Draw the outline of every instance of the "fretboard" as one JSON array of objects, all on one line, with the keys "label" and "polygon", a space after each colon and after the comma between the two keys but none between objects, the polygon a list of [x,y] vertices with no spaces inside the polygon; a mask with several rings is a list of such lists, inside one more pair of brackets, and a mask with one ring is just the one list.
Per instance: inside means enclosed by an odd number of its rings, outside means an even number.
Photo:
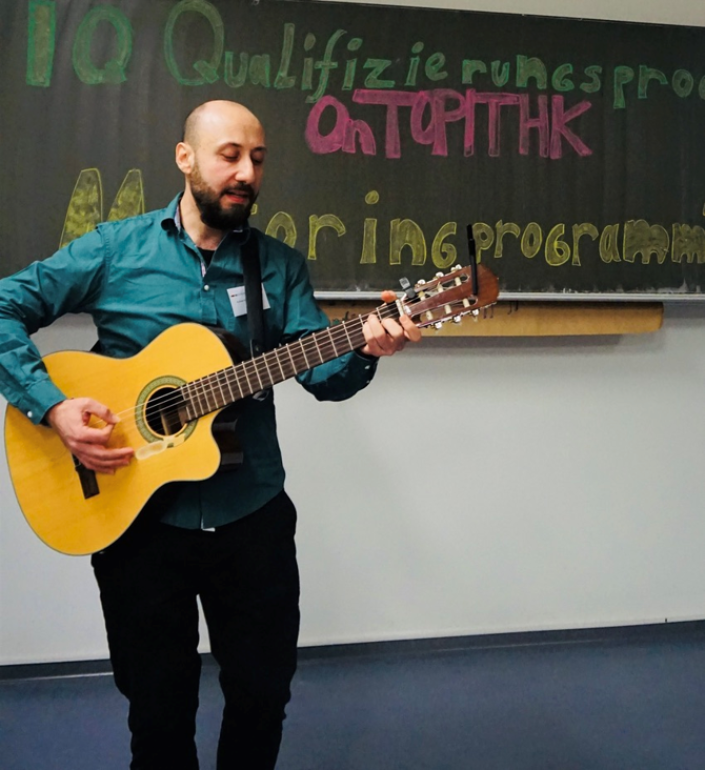
[{"label": "fretboard", "polygon": [[[363,329],[367,316],[358,316],[352,319],[339,323],[263,354],[188,383],[180,388],[186,420],[191,421],[253,394],[267,389],[296,375],[365,345]],[[400,317],[396,303],[389,303],[381,306],[372,312],[380,319]]]}]

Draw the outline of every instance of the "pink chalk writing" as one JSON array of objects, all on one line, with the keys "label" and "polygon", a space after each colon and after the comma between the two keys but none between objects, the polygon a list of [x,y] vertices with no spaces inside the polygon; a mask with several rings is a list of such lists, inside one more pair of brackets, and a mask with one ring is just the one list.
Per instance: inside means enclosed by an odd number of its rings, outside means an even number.
[{"label": "pink chalk writing", "polygon": [[[359,89],[353,92],[352,101],[357,105],[385,108],[384,137],[376,136],[374,127],[367,120],[351,116],[351,109],[331,95],[324,96],[311,109],[304,134],[309,147],[314,154],[341,152],[352,154],[378,155],[378,146],[383,146],[385,158],[396,159],[402,156],[401,125],[408,119],[409,132],[414,143],[431,147],[431,155],[447,157],[449,153],[448,125],[463,122],[462,151],[465,157],[474,156],[480,143],[490,157],[499,157],[501,153],[502,127],[508,119],[518,122],[518,154],[529,155],[532,150],[532,131],[536,141],[534,145],[539,156],[556,160],[561,159],[568,146],[580,157],[591,156],[592,150],[569,124],[576,120],[592,107],[591,101],[584,100],[566,109],[564,95],[553,95],[549,103],[547,95],[531,96],[525,93],[485,92],[469,89],[464,93],[451,89],[438,89],[414,92],[393,90]],[[332,129],[324,133],[321,125],[332,125]]]}]

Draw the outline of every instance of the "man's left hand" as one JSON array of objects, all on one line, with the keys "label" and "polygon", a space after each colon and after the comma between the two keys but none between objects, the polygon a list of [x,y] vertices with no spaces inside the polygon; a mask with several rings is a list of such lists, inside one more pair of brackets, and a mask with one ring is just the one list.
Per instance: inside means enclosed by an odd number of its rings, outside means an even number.
[{"label": "man's left hand", "polygon": [[[380,321],[375,314],[370,314],[363,327],[366,344],[361,350],[363,354],[378,357],[389,356],[403,349],[407,341],[418,342],[421,338],[421,331],[408,316],[402,315],[398,321],[394,319],[384,319]],[[382,299],[387,302],[394,301],[395,297],[394,292],[383,292]]]}]

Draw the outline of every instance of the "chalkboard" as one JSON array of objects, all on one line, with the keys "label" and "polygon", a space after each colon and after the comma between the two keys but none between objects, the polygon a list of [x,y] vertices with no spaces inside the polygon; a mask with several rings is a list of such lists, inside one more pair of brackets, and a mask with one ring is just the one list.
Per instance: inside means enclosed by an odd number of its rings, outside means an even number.
[{"label": "chalkboard", "polygon": [[91,0],[3,0],[0,14],[1,144],[4,182],[0,194],[0,274],[7,275],[104,221],[164,206],[183,185],[172,156],[186,114],[205,99],[228,98],[244,102],[263,120],[270,152],[254,224],[296,246],[308,257],[313,283],[322,296],[356,294],[397,286],[401,277],[418,280],[467,259],[466,225],[472,225],[479,258],[499,276],[504,295],[560,297],[699,297],[705,285],[705,29],[370,5],[287,1],[129,0],[100,4]]}]

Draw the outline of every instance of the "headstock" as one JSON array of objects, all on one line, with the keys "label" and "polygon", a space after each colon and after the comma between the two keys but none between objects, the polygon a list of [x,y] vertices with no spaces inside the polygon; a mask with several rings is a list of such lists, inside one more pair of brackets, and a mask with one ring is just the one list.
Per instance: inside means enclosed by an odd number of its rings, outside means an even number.
[{"label": "headstock", "polygon": [[419,328],[431,326],[439,328],[447,321],[459,322],[463,316],[470,314],[477,315],[478,310],[496,303],[499,293],[498,279],[492,272],[482,265],[472,264],[466,267],[457,266],[445,274],[440,273],[431,281],[421,281],[413,287],[408,287],[404,296],[398,300],[405,314],[412,318]]}]

